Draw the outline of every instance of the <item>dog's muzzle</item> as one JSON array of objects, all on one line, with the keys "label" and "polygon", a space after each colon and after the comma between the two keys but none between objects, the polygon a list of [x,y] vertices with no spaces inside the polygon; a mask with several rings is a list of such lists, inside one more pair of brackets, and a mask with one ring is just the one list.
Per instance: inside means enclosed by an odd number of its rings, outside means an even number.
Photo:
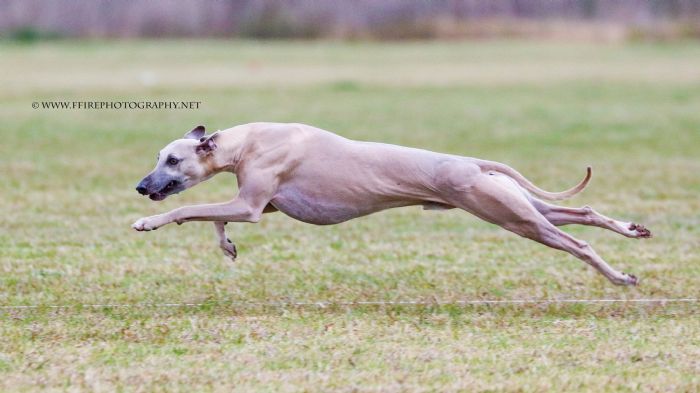
[{"label": "dog's muzzle", "polygon": [[137,185],[136,190],[139,194],[143,195],[147,195],[151,200],[158,201],[165,199],[165,198],[179,187],[181,183],[177,180],[171,180],[164,186],[156,191],[150,191],[148,187],[144,184],[144,180]]}]

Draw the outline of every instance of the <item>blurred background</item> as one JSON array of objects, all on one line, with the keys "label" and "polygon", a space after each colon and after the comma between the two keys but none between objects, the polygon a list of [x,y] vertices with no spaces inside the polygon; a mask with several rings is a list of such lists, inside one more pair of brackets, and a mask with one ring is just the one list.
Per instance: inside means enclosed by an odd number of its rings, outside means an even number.
[{"label": "blurred background", "polygon": [[24,41],[43,37],[219,37],[224,38],[371,39],[376,40],[485,38],[504,37],[557,38],[614,41],[629,39],[668,39],[697,38],[700,34],[700,1],[694,0],[463,0],[406,1],[400,0],[368,0],[346,1],[324,0],[219,0],[215,1],[185,0],[118,1],[108,0],[83,1],[77,0],[1,0],[0,5],[0,32]]},{"label": "blurred background", "polygon": [[[187,297],[211,296],[212,287],[236,298],[343,298],[359,292],[368,299],[424,296],[459,297],[461,287],[481,296],[532,297],[533,288],[576,288],[580,296],[596,297],[614,289],[583,264],[456,211],[428,215],[418,209],[399,209],[328,228],[309,226],[276,214],[235,234],[242,254],[256,262],[234,269],[222,262],[208,225],[197,223],[146,234],[133,234],[128,225],[141,216],[159,213],[184,204],[227,200],[235,195],[235,179],[222,174],[195,189],[155,204],[138,196],[132,187],[152,168],[158,149],[201,123],[214,130],[252,121],[303,122],[352,138],[388,142],[509,163],[546,190],[566,189],[582,176],[586,164],[594,167],[593,184],[570,205],[590,204],[605,214],[643,222],[669,242],[645,242],[644,265],[636,266],[638,244],[591,228],[566,228],[588,240],[616,267],[652,279],[641,290],[670,297],[688,295],[685,285],[673,285],[697,278],[697,268],[687,250],[697,247],[700,125],[700,1],[585,0],[411,1],[223,1],[0,0],[0,116],[3,120],[0,169],[4,173],[1,206],[6,230],[0,232],[9,268],[0,298],[6,302],[123,301],[182,297],[177,288],[188,288]],[[198,109],[118,110],[35,108],[33,103],[85,101],[181,101],[200,101]],[[562,260],[592,276],[580,281],[559,267]],[[123,291],[133,276],[146,291]],[[501,253],[503,243],[523,247],[516,253]],[[263,294],[256,284],[266,279],[276,283]],[[42,290],[32,289],[36,275],[41,276]],[[172,269],[173,262],[190,273],[183,275]],[[316,254],[296,253],[301,244]],[[538,272],[542,274],[514,274],[508,270]],[[359,271],[372,271],[371,280]],[[87,281],[95,290],[83,290]]]},{"label": "blurred background", "polygon": [[[443,1],[213,0],[0,0],[0,305],[274,302],[515,299],[688,298],[700,295],[700,0],[447,0]],[[287,390],[295,384],[313,392],[377,386],[378,391],[409,391],[429,383],[436,391],[553,390],[698,391],[699,318],[695,302],[683,307],[621,305],[519,306],[512,308],[447,308],[443,314],[429,306],[389,309],[247,311],[228,308],[155,310],[130,308],[100,312],[0,313],[0,391],[60,390],[81,385],[85,391],[130,391]],[[296,222],[280,213],[265,215],[259,224],[228,224],[227,229],[240,254],[235,264],[220,253],[211,223],[172,224],[155,232],[136,233],[129,227],[135,220],[187,204],[221,202],[236,196],[236,177],[226,173],[157,204],[135,193],[135,184],[153,168],[158,150],[201,123],[211,131],[253,121],[303,122],[355,139],[378,141],[500,161],[511,165],[543,189],[560,190],[574,185],[592,164],[593,180],[587,189],[563,205],[589,205],[606,215],[647,225],[656,237],[647,241],[631,240],[598,228],[574,226],[564,230],[590,243],[614,268],[640,276],[641,287],[616,288],[587,265],[569,255],[523,239],[458,210],[426,212],[417,207],[391,210],[324,228]],[[43,107],[40,102],[197,101],[197,109],[75,109]],[[638,384],[614,385],[633,378]]]}]

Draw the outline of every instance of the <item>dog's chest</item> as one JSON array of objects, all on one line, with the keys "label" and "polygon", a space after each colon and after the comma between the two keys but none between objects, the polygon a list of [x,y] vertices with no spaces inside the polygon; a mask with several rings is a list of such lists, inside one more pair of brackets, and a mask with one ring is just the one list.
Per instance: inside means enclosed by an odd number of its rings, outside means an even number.
[{"label": "dog's chest", "polygon": [[295,219],[308,223],[319,225],[327,225],[334,224],[346,221],[356,217],[368,214],[350,203],[345,203],[340,199],[333,198],[323,195],[323,193],[310,191],[304,191],[291,187],[280,189],[270,203],[282,212]]}]

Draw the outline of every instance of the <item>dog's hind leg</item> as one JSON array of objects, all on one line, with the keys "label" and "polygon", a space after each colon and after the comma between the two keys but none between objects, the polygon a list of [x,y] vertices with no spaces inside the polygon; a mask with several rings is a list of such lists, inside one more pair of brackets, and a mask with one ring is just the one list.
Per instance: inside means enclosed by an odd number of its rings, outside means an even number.
[{"label": "dog's hind leg", "polygon": [[651,232],[642,225],[613,219],[605,216],[597,212],[587,205],[581,208],[573,208],[565,207],[549,204],[532,197],[531,201],[536,209],[549,221],[556,226],[560,226],[572,224],[576,224],[594,226],[610,230],[630,238],[648,238],[652,237]]},{"label": "dog's hind leg", "polygon": [[585,262],[593,267],[616,285],[636,285],[638,281],[636,277],[616,270],[610,266],[585,242],[577,239],[557,228],[540,213],[532,204],[527,193],[508,177],[503,175],[483,173],[470,178],[469,183],[459,186],[454,179],[449,182],[452,186],[445,190],[443,196],[448,203],[461,208],[487,221],[498,225],[523,237],[527,238],[556,249],[565,251]]},{"label": "dog's hind leg", "polygon": [[507,229],[553,248],[566,251],[592,266],[607,278],[614,284],[619,285],[638,285],[638,280],[636,276],[615,270],[604,261],[587,242],[577,239],[570,235],[558,229],[543,217],[541,221],[532,224],[504,226]]}]

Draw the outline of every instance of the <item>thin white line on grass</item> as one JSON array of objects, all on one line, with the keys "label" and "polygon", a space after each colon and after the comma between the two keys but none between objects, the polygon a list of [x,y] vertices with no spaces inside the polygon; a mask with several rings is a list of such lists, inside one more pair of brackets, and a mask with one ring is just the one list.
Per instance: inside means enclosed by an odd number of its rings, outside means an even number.
[{"label": "thin white line on grass", "polygon": [[216,306],[248,306],[271,307],[305,307],[312,306],[323,308],[331,306],[414,305],[437,305],[441,306],[450,305],[507,305],[530,304],[582,304],[617,303],[695,303],[700,302],[700,298],[643,298],[639,299],[517,299],[495,300],[473,300],[435,301],[417,300],[381,301],[346,301],[296,302],[291,301],[271,302],[218,301],[206,303],[142,303],[120,304],[87,304],[65,305],[0,305],[0,310],[45,309],[114,308],[164,308]]}]

